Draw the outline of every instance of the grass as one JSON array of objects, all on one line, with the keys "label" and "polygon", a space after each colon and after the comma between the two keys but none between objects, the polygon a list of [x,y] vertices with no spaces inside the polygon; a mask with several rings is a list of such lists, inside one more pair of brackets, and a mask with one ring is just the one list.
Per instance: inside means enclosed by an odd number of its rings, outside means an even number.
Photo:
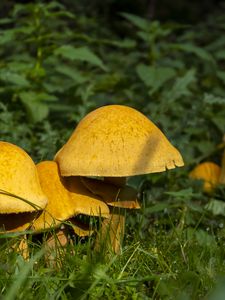
[{"label": "grass", "polygon": [[[223,293],[225,254],[225,230],[221,224],[221,219],[217,217],[211,219],[209,227],[202,227],[207,223],[208,217],[205,213],[198,216],[200,221],[195,224],[186,224],[191,215],[187,207],[184,211],[178,209],[172,213],[168,210],[153,216],[142,237],[138,233],[138,228],[134,230],[132,223],[134,217],[139,221],[145,214],[146,206],[141,213],[134,212],[128,219],[126,235],[122,254],[117,256],[112,254],[100,255],[93,252],[94,237],[82,239],[77,239],[75,244],[58,250],[59,267],[47,266],[44,257],[44,249],[42,244],[29,238],[29,244],[31,252],[29,261],[24,261],[21,255],[13,251],[9,251],[12,240],[8,237],[1,241],[0,256],[0,281],[1,299],[7,300],[16,299],[156,299],[178,299],[185,300],[206,299],[213,300]],[[13,242],[21,237],[15,236]]]}]

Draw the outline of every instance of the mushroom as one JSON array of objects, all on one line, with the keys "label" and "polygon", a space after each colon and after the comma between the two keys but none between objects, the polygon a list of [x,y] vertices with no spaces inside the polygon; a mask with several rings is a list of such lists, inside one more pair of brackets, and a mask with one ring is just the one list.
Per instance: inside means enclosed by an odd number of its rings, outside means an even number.
[{"label": "mushroom", "polygon": [[[82,214],[90,216],[105,217],[109,217],[109,210],[106,204],[98,197],[89,192],[81,182],[79,177],[73,178],[73,180],[70,178],[63,178],[60,176],[57,163],[53,161],[44,161],[37,164],[37,169],[41,186],[43,191],[48,197],[48,204],[41,214],[33,223],[33,231],[37,233],[52,228],[56,228],[55,235],[60,243],[64,245],[67,239],[65,230],[61,230],[60,226],[63,222],[70,223],[73,228],[74,226],[74,232],[83,235],[83,229],[82,225],[72,219],[77,215]],[[51,250],[53,243],[54,245],[51,235],[44,246],[48,249],[47,245],[49,240]],[[88,229],[86,229],[86,236],[88,233]],[[94,231],[89,230],[89,234]],[[80,226],[80,232],[79,229],[79,224]]]},{"label": "mushroom", "polygon": [[[0,219],[0,232],[18,232],[26,230],[32,223],[34,219],[38,214],[47,204],[47,198],[41,188],[35,164],[29,155],[21,148],[11,143],[0,141]],[[26,242],[24,240],[20,242],[21,248],[19,245],[18,249],[24,249]],[[15,244],[12,248],[16,248]]]},{"label": "mushroom", "polygon": [[[146,117],[141,113],[131,107],[119,105],[107,105],[99,108],[93,111],[83,118],[78,125],[67,142],[57,153],[54,160],[59,164],[61,176],[95,176],[104,177],[106,181],[119,181],[123,185],[125,182],[124,177],[157,172],[162,172],[169,169],[184,165],[182,157],[177,149],[173,147],[161,131]],[[112,249],[117,253],[116,249]]]},{"label": "mushroom", "polygon": [[203,162],[195,167],[189,174],[190,178],[194,179],[203,180],[204,184],[203,186],[203,190],[208,193],[212,192],[214,189],[219,183],[220,178],[221,170],[220,166],[212,162]]},{"label": "mushroom", "polygon": [[99,216],[106,217],[110,214],[107,206],[99,197],[95,196],[87,190],[81,182],[79,177],[73,178],[62,178],[60,175],[57,163],[53,161],[44,161],[37,164],[37,169],[42,189],[49,199],[47,206],[40,216],[33,222],[33,229],[36,231],[40,231],[59,226],[62,222],[70,219],[77,215],[82,214],[92,216]]},{"label": "mushroom", "polygon": [[66,144],[59,150],[55,157],[55,161],[57,161],[60,167],[61,176],[90,176],[113,177],[124,177],[165,171],[167,169],[171,169],[184,164],[181,156],[177,149],[173,147],[161,131],[146,117],[141,113],[134,109],[126,106],[118,105],[108,105],[94,110],[81,120]]}]

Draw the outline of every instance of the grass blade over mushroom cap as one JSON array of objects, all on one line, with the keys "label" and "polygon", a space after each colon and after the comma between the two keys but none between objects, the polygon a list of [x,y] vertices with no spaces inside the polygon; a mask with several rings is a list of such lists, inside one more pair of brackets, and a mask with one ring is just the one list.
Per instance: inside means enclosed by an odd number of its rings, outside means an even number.
[{"label": "grass blade over mushroom cap", "polygon": [[101,176],[105,177],[114,176],[123,177],[164,171],[167,169],[171,169],[177,166],[183,166],[183,160],[178,150],[173,147],[161,131],[146,117],[141,113],[130,107],[119,105],[108,105],[94,110],[81,120],[68,141],[56,154],[55,159],[59,164],[62,177],[75,175],[84,176]]}]

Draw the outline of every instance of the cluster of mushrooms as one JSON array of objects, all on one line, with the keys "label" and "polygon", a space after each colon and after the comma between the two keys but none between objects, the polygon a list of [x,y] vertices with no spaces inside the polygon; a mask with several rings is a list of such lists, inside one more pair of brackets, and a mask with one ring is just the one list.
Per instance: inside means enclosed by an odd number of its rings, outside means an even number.
[{"label": "cluster of mushrooms", "polygon": [[[137,198],[137,191],[126,184],[127,177],[137,175],[163,171],[183,165],[182,157],[177,149],[171,144],[160,130],[144,115],[131,107],[120,105],[108,105],[99,108],[86,115],[80,122],[65,145],[59,150],[52,161],[42,161],[36,165],[28,154],[21,148],[8,142],[0,141],[0,230],[1,234],[10,232],[39,233],[54,229],[58,240],[62,246],[68,243],[68,237],[65,229],[68,225],[77,236],[89,236],[95,232],[96,236],[93,249],[100,252],[103,245],[115,253],[120,253],[122,240],[124,235],[125,219],[124,209],[136,209],[140,208]],[[80,215],[98,218],[98,228],[94,229],[87,224],[82,222]],[[18,249],[25,251],[24,257],[29,256],[26,240],[22,239]],[[51,247],[55,246],[55,240],[50,236],[48,242]]]}]

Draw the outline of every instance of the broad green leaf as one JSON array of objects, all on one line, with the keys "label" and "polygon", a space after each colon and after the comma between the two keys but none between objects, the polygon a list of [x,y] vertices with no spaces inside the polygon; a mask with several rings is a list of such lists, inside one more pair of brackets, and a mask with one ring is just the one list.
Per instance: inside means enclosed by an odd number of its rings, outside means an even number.
[{"label": "broad green leaf", "polygon": [[0,19],[0,25],[2,25],[9,24],[13,22],[13,20],[9,18],[4,18]]},{"label": "broad green leaf", "polygon": [[154,213],[158,212],[163,211],[170,206],[168,205],[170,204],[163,202],[165,203],[158,203],[152,206],[147,208],[148,213]]},{"label": "broad green leaf", "polygon": [[15,30],[13,29],[7,29],[9,30],[1,31],[0,32],[0,45],[3,45],[13,41],[15,38]]},{"label": "broad green leaf", "polygon": [[30,61],[30,63],[26,61],[23,61],[18,58],[18,60],[16,57],[16,59],[8,63],[8,69],[11,70],[12,70],[17,73],[17,72],[20,73],[24,73],[22,72],[26,73],[28,69],[32,69],[33,67],[33,65]]},{"label": "broad green leaf", "polygon": [[171,90],[167,91],[166,95],[164,96],[169,100],[167,101],[173,102],[180,98],[181,96],[185,96],[190,95],[190,91],[189,86],[190,85],[196,81],[195,70],[191,69],[192,70],[187,71],[185,75],[179,78],[177,78]]},{"label": "broad green leaf", "polygon": [[65,45],[56,49],[55,52],[56,55],[60,55],[65,58],[73,61],[76,60],[85,61],[93,65],[97,66],[106,71],[107,69],[106,67],[100,58],[92,52],[89,48],[85,47],[82,47],[76,48],[70,45]]},{"label": "broad green leaf", "polygon": [[217,127],[221,132],[221,134],[224,134],[225,130],[225,124],[224,111],[222,110],[220,114],[213,114],[211,118],[211,120]]},{"label": "broad green leaf", "polygon": [[186,188],[188,189],[184,189],[176,192],[165,192],[165,194],[170,195],[174,197],[183,198],[189,198],[193,197],[193,192],[192,188]]},{"label": "broad green leaf", "polygon": [[80,84],[86,81],[87,79],[82,75],[81,74],[78,70],[73,67],[72,67],[65,65],[59,65],[55,67],[57,72],[67,76],[75,81],[75,82]]},{"label": "broad green leaf", "polygon": [[217,59],[221,60],[225,60],[225,53],[224,48],[223,50],[219,50],[216,52],[214,53],[216,54],[214,54]]},{"label": "broad green leaf", "polygon": [[215,63],[215,61],[212,55],[206,50],[200,47],[196,46],[192,44],[173,44],[171,47],[175,49],[177,49],[185,52],[192,53],[199,57],[200,59],[214,63]]},{"label": "broad green leaf", "polygon": [[225,216],[225,202],[223,201],[218,200],[214,199],[212,199],[209,203],[205,205],[205,209],[213,213],[213,215],[221,215]]},{"label": "broad green leaf", "polygon": [[132,14],[126,13],[121,13],[121,15],[129,21],[140,29],[143,29],[141,30],[146,31],[148,29],[150,22],[147,20],[138,16]]},{"label": "broad green leaf", "polygon": [[129,48],[127,49],[134,48],[136,45],[136,41],[131,39],[126,38],[120,41],[118,40],[112,41],[114,40],[110,41],[107,41],[109,44],[114,45],[117,47],[122,48]]},{"label": "broad green leaf", "polygon": [[225,83],[225,72],[223,71],[217,71],[217,75],[220,80],[224,83]]},{"label": "broad green leaf", "polygon": [[[46,118],[48,114],[49,110],[47,104],[44,103],[40,101],[44,96],[43,94],[41,95],[39,95],[39,100],[38,98],[37,94],[34,92],[23,92],[19,94],[19,96],[27,112],[28,117],[30,120],[30,121],[34,123],[39,122]],[[48,100],[51,98],[51,95],[49,95]],[[47,94],[46,97],[47,99]]]},{"label": "broad green leaf", "polygon": [[221,105],[225,105],[225,96],[224,98],[210,94],[206,93],[204,95],[203,101],[208,104],[212,105],[216,104]]},{"label": "broad green leaf", "polygon": [[11,71],[6,69],[2,69],[0,72],[0,80],[4,81],[5,82],[13,84],[20,87],[28,87],[30,84],[28,80],[26,79],[24,75],[17,73]]},{"label": "broad green leaf", "polygon": [[145,84],[146,86],[151,88],[151,93],[153,93],[157,91],[165,82],[173,78],[176,74],[176,73],[173,68],[163,67],[148,66],[141,64],[139,64],[136,69],[137,73],[140,78]]},{"label": "broad green leaf", "polygon": [[209,247],[215,246],[215,238],[211,235],[205,231],[200,229],[199,229],[195,231],[195,235],[196,239],[201,246],[211,246]]}]

